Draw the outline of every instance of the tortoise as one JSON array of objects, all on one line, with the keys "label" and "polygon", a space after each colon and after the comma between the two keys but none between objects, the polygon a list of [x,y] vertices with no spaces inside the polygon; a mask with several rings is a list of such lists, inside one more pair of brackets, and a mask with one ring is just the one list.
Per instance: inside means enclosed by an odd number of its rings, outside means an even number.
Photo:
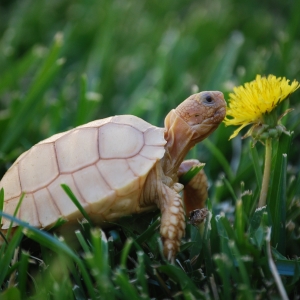
[{"label": "tortoise", "polygon": [[[165,128],[156,127],[135,116],[129,115],[120,115],[94,121],[65,132],[59,133],[38,143],[26,152],[20,155],[1,180],[0,187],[4,189],[4,212],[13,215],[22,193],[26,193],[16,217],[38,228],[49,228],[61,217],[73,221],[83,216],[61,187],[63,183],[68,185],[90,217],[97,224],[103,224],[134,213],[139,213],[159,208],[161,212],[161,221],[160,232],[163,244],[164,255],[172,262],[178,250],[185,230],[185,207],[187,215],[193,210],[203,208],[207,195],[207,185],[205,181],[205,174],[201,171],[184,187],[183,200],[180,194],[184,186],[178,182],[178,178],[193,166],[199,164],[198,160],[183,161],[189,150],[197,143],[203,140],[215,130],[223,119],[226,112],[226,103],[222,93],[218,91],[205,91],[190,96],[177,107],[169,112],[165,119]],[[10,225],[10,221],[2,217],[2,226],[0,230],[5,234]]]}]

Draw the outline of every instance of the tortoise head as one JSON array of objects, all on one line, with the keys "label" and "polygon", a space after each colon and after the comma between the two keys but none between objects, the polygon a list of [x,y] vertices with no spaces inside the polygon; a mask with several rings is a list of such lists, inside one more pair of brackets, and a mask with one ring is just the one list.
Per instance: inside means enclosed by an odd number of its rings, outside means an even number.
[{"label": "tortoise head", "polygon": [[175,110],[178,115],[189,125],[193,133],[193,136],[191,142],[196,143],[200,142],[213,132],[223,120],[225,116],[226,112],[226,103],[224,99],[223,93],[216,91],[204,91],[197,94],[192,95],[180,104]]}]

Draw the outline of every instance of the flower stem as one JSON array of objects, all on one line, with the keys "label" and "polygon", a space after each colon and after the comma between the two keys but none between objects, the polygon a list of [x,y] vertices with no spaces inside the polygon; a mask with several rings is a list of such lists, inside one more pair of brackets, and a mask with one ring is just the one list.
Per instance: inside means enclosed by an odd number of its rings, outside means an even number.
[{"label": "flower stem", "polygon": [[268,192],[270,177],[271,166],[272,148],[272,140],[273,139],[269,138],[266,140],[265,147],[265,161],[263,179],[262,186],[259,200],[258,207],[262,207],[266,205],[266,201]]}]

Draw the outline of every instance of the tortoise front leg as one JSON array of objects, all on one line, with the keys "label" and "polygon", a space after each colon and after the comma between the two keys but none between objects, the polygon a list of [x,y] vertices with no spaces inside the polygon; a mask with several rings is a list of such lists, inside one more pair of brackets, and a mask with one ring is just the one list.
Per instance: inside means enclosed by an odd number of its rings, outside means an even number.
[{"label": "tortoise front leg", "polygon": [[[205,202],[208,196],[207,190],[208,188],[207,178],[203,170],[199,171],[192,179],[184,188],[184,202],[187,216],[190,216],[190,213],[195,210],[204,208]],[[187,160],[182,162],[179,168],[178,173],[178,177],[182,176],[194,166],[195,166],[201,163],[195,159],[190,159],[192,160]]]},{"label": "tortoise front leg", "polygon": [[183,237],[185,230],[185,214],[181,197],[180,197],[179,193],[183,186],[179,184],[175,184],[173,189],[163,184],[162,187],[162,192],[160,201],[159,206],[162,215],[161,219],[161,223],[160,232],[162,238],[163,244],[163,251],[166,258],[173,263],[175,258],[176,254],[179,250],[181,238]]}]

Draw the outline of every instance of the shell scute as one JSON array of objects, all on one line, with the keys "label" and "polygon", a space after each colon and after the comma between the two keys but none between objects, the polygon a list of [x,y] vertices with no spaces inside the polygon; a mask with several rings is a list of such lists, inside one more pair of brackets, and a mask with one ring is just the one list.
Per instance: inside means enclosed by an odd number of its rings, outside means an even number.
[{"label": "shell scute", "polygon": [[112,159],[108,160],[101,160],[97,163],[97,167],[106,182],[107,182],[111,189],[115,190],[118,196],[126,195],[138,189],[139,187],[139,179],[134,174],[127,163],[126,159]]},{"label": "shell scute", "polygon": [[55,224],[55,223],[61,216],[61,215],[48,190],[48,189],[44,188],[37,191],[33,193],[33,195],[35,202],[38,215],[39,221],[40,222],[42,227],[46,227]]},{"label": "shell scute", "polygon": [[22,159],[28,154],[29,150],[28,150],[24,152],[16,159],[16,160],[11,167],[11,168],[17,164],[18,164],[21,159]]},{"label": "shell scute", "polygon": [[17,165],[14,165],[7,171],[6,175],[0,183],[0,189],[5,187],[5,197],[6,199],[10,199],[19,196],[21,193],[21,188],[20,184],[18,168]]},{"label": "shell scute", "polygon": [[[10,215],[14,215],[14,213],[19,202],[20,198],[21,197],[17,197],[15,198],[8,200],[10,201],[5,201],[4,204],[3,211],[8,214]],[[2,220],[2,229],[8,229],[10,225],[11,221],[10,220],[3,217]],[[20,214],[19,210],[16,215],[17,218],[19,218],[19,212]],[[15,223],[13,223],[13,226],[17,226],[17,224]]]},{"label": "shell scute", "polygon": [[155,146],[145,145],[141,151],[140,150],[140,155],[141,155],[149,159],[156,159],[162,158],[165,152],[165,151],[164,147],[159,146]]},{"label": "shell scute", "polygon": [[147,175],[149,171],[153,166],[156,162],[156,161],[157,160],[149,159],[140,155],[136,155],[136,156],[127,159],[127,161],[128,163],[130,168],[136,176],[142,177]]},{"label": "shell scute", "polygon": [[152,127],[145,131],[144,134],[145,143],[146,145],[155,146],[164,146],[167,142],[164,137],[164,135],[165,129],[163,128]]},{"label": "shell scute", "polygon": [[24,159],[20,160],[18,165],[19,167],[19,173],[22,191],[31,192],[39,189],[40,188],[44,187],[56,178],[59,174],[58,166],[57,165],[55,149],[53,143],[49,144],[43,144],[37,145],[31,148]]},{"label": "shell scute", "polygon": [[71,174],[63,174],[53,181],[48,187],[49,192],[57,207],[61,215],[62,215],[69,219],[75,219],[81,215],[74,203],[73,203],[69,197],[62,188],[61,184],[67,184],[83,207],[88,211],[87,203],[83,200],[74,182],[73,178]]},{"label": "shell scute", "polygon": [[103,159],[124,158],[131,157],[137,154],[142,148],[144,144],[144,140],[143,135],[140,131],[131,126],[122,124],[109,123],[104,125],[99,128],[99,146],[100,158]]},{"label": "shell scute", "polygon": [[95,165],[93,165],[86,168],[80,170],[74,173],[73,177],[78,188],[82,196],[87,203],[89,203],[91,211],[94,212],[104,211],[111,201],[116,198],[116,192],[109,187],[101,175],[99,171]]},{"label": "shell scute", "polygon": [[33,226],[38,227],[41,225],[39,221],[38,214],[36,208],[35,202],[32,194],[31,193],[29,194],[25,194],[24,198],[20,207],[20,211],[19,218]]},{"label": "shell scute", "polygon": [[55,142],[55,146],[57,155],[57,159],[60,173],[67,173],[72,172],[91,164],[96,162],[99,158],[99,155],[97,141],[98,132],[97,128],[83,128],[74,130],[70,133],[68,135],[64,136]]},{"label": "shell scute", "polygon": [[112,123],[117,123],[123,125],[129,125],[136,128],[137,129],[142,132],[144,132],[148,129],[154,126],[147,122],[142,119],[132,115],[120,115],[118,116],[114,116],[111,120]]}]

